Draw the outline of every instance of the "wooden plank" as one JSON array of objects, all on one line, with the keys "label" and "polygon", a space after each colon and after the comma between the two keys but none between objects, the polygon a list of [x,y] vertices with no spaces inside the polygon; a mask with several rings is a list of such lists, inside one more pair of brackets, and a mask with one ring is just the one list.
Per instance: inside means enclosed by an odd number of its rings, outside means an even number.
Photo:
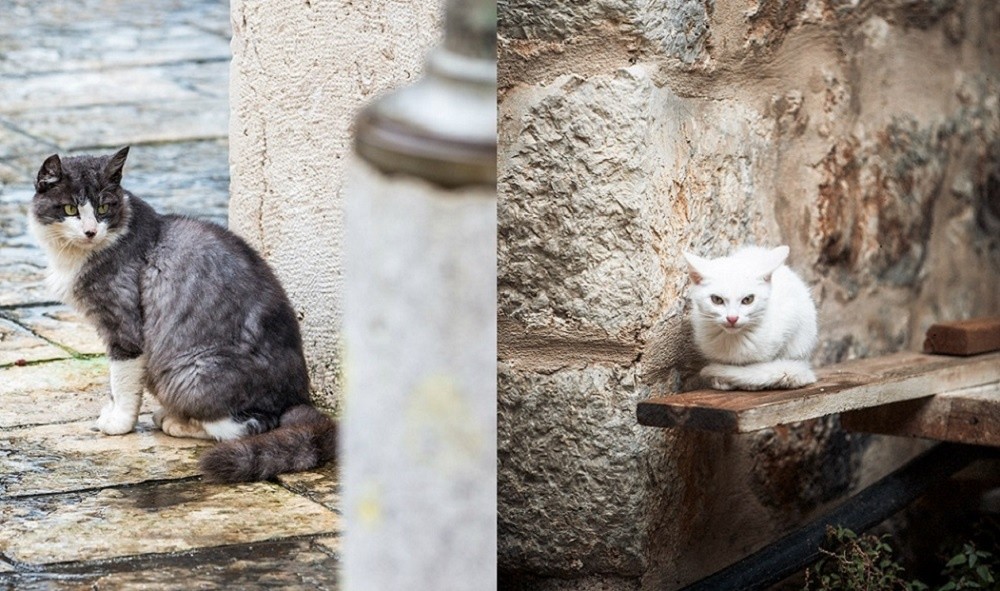
[{"label": "wooden plank", "polygon": [[954,355],[971,355],[986,352],[1000,350],[1000,317],[994,317],[935,324],[928,329],[923,347],[925,352]]},{"label": "wooden plank", "polygon": [[804,389],[754,392],[731,392],[704,390],[654,397],[638,404],[637,415],[639,423],[647,426],[684,428],[741,433],[843,412],[925,397],[944,392],[1000,381],[1000,352],[968,357],[951,357],[905,352],[882,357],[854,361],[817,369],[818,382]]},{"label": "wooden plank", "polygon": [[850,431],[925,438],[960,443],[1000,447],[1000,382],[940,394],[922,399],[899,402],[875,408],[851,411],[841,415],[841,424]]}]

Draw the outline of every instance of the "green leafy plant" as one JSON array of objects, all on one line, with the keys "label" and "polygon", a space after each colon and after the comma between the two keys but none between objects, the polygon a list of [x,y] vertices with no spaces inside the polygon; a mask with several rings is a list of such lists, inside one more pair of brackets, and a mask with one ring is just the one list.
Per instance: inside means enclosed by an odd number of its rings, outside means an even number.
[{"label": "green leafy plant", "polygon": [[814,566],[806,570],[804,591],[929,591],[1000,590],[997,573],[1000,568],[1000,558],[987,551],[978,548],[974,542],[966,542],[944,556],[949,556],[941,573],[943,579],[938,586],[932,587],[918,580],[907,580],[905,570],[893,557],[893,550],[889,543],[889,536],[859,535],[848,529],[827,527],[827,544],[819,550],[823,556]]},{"label": "green leafy plant", "polygon": [[819,549],[823,556],[815,565],[806,571],[805,591],[840,591],[844,590],[891,591],[925,591],[928,587],[918,581],[904,580],[905,569],[892,558],[893,550],[888,541],[888,536],[858,535],[847,528],[827,527],[827,547]]},{"label": "green leafy plant", "polygon": [[949,581],[938,589],[938,591],[957,591],[969,589],[997,589],[998,587],[994,570],[997,565],[997,559],[989,552],[977,549],[974,543],[965,543],[960,551],[952,556],[945,565],[943,573]]}]

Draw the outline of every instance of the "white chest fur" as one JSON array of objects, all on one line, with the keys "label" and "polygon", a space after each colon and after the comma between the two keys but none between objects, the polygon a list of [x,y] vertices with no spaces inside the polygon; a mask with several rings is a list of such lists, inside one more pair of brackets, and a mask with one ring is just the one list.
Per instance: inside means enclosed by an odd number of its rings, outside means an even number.
[{"label": "white chest fur", "polygon": [[46,253],[49,264],[47,271],[46,282],[51,294],[59,300],[75,308],[79,309],[78,303],[73,296],[74,286],[79,275],[91,253],[72,246],[61,236],[61,230],[52,225],[41,225],[34,218],[30,216],[29,221],[30,230]]}]

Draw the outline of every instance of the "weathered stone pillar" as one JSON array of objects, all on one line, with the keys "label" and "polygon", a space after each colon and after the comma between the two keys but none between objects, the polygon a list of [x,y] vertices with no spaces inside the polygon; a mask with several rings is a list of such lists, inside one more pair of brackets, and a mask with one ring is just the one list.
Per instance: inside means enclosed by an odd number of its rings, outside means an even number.
[{"label": "weathered stone pillar", "polygon": [[344,547],[344,583],[347,590],[386,589],[448,590],[496,588],[496,251],[495,10],[492,2],[454,0],[448,3],[445,43],[430,54],[423,80],[372,105],[358,118],[356,147],[360,158],[352,164],[346,202],[345,397],[342,456],[346,537]]},{"label": "weathered stone pillar", "polygon": [[440,36],[441,1],[383,0],[352,2],[345,0],[316,0],[289,3],[281,0],[231,0],[232,40],[230,146],[231,178],[229,225],[261,252],[275,270],[298,313],[316,402],[331,410],[339,405],[340,384],[339,349],[343,276],[341,268],[343,243],[342,188],[354,117],[362,105],[380,93],[415,80],[420,74],[424,53]]}]

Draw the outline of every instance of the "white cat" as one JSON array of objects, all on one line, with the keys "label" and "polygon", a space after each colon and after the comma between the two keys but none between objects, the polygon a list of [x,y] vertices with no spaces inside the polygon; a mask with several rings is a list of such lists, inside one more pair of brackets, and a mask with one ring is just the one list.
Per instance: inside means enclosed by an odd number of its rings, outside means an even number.
[{"label": "white cat", "polygon": [[693,305],[692,316],[695,344],[711,363],[700,372],[715,389],[730,390],[736,389],[751,390],[798,388],[815,382],[816,378],[810,367],[809,359],[817,341],[816,309],[808,288],[801,278],[784,264],[789,254],[787,245],[775,248],[744,247],[727,257],[707,259],[684,252],[693,284],[689,294]]}]

